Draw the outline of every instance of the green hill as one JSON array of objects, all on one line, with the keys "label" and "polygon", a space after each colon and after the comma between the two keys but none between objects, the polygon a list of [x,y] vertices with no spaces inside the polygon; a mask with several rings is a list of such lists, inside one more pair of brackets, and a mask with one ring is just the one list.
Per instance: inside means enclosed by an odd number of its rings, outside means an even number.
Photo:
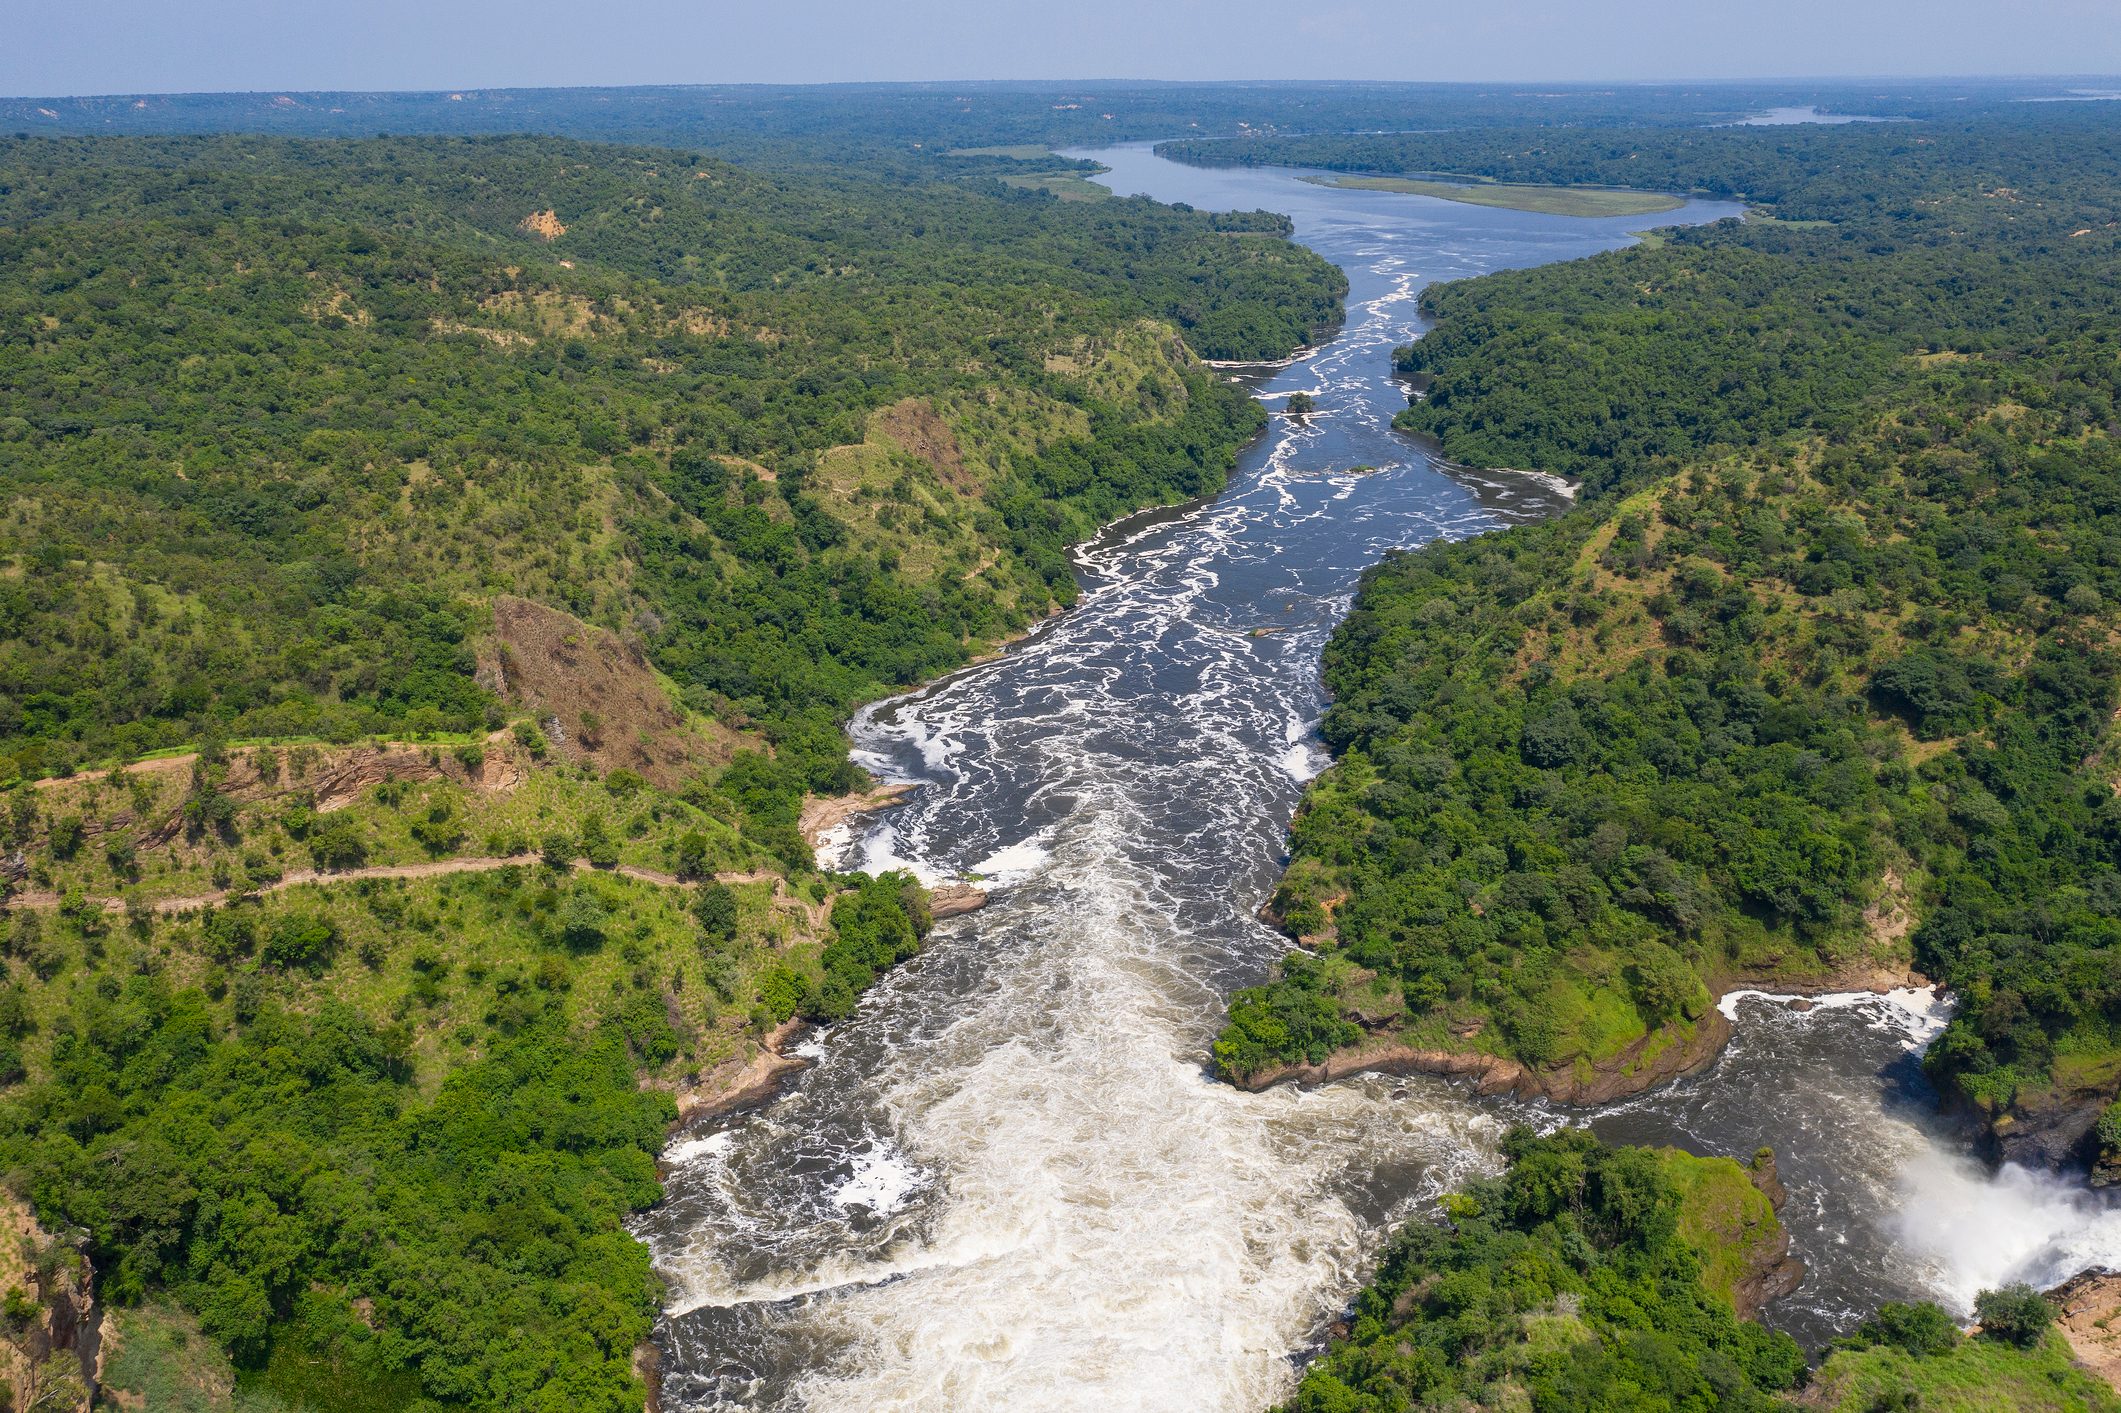
[{"label": "green hill", "polygon": [[[1776,217],[1673,233],[1661,244],[1431,290],[1438,329],[1399,357],[1427,388],[1401,421],[1467,463],[1546,469],[1581,478],[1581,508],[1555,522],[1393,558],[1373,572],[1327,653],[1327,738],[1342,762],[1306,800],[1275,910],[1323,953],[1292,957],[1278,983],[1240,996],[1216,1053],[1231,1074],[1257,1077],[1349,1047],[1485,1053],[1523,1068],[1519,1086],[1567,1096],[1625,1091],[1707,1057],[1721,1038],[1710,995],[1734,983],[1869,985],[1916,968],[1950,986],[1960,1010],[1927,1062],[1950,1100],[1982,1115],[2002,1152],[2052,1164],[2087,1157],[2087,1132],[2121,1077],[2121,993],[2108,981],[2121,939],[2121,835],[2112,805],[2115,605],[2121,603],[2115,265],[2121,185],[2106,125],[2085,115],[2019,115],[1766,138],[1749,132],[1473,134],[1347,140],[1346,161],[1555,181],[1621,181],[1753,196]],[[1273,150],[1332,164],[1333,143],[1314,138]]]},{"label": "green hill", "polygon": [[919,950],[933,915],[910,879],[820,876],[797,824],[803,799],[859,787],[837,724],[855,704],[958,666],[1072,599],[1065,549],[1120,513],[1212,492],[1264,417],[1200,358],[1283,354],[1337,316],[1342,279],[1265,214],[1214,217],[1127,199],[1071,206],[999,187],[759,173],[679,152],[530,138],[321,141],[194,139],[0,140],[0,943],[0,1167],[66,1257],[93,1265],[122,1389],[252,1407],[638,1410],[645,1394],[633,1363],[660,1291],[623,1218],[659,1195],[654,1157],[679,1109],[728,1102],[771,1082],[789,1021],[842,1019],[875,976]]}]

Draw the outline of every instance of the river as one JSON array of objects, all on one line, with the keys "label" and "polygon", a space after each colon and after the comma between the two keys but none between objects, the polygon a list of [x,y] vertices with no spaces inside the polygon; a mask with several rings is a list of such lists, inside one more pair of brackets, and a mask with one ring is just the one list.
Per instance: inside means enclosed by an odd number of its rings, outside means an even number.
[{"label": "river", "polygon": [[[1657,218],[1574,219],[1306,183],[1285,169],[1209,170],[1165,162],[1143,144],[1095,151],[1113,189],[1211,209],[1275,209],[1350,278],[1347,323],[1335,338],[1285,367],[1235,371],[1272,410],[1301,389],[1319,405],[1302,419],[1279,415],[1212,503],[1124,521],[1078,553],[1082,601],[1005,654],[856,718],[857,758],[882,777],[921,783],[906,805],[868,820],[840,846],[842,865],[989,878],[991,905],[938,928],[927,951],[866,994],[856,1016],[808,1043],[814,1064],[771,1106],[684,1132],[671,1147],[667,1200],[636,1224],[671,1292],[659,1330],[666,1409],[1259,1410],[1285,1392],[1325,1323],[1343,1308],[1386,1230],[1471,1173],[1490,1169],[1505,1126],[1566,1117],[1422,1078],[1362,1077],[1317,1089],[1244,1094],[1212,1080],[1203,1063],[1229,989],[1261,980],[1285,944],[1253,916],[1280,871],[1287,823],[1306,781],[1320,769],[1318,654],[1365,568],[1389,549],[1488,531],[1562,509],[1566,491],[1546,477],[1455,472],[1389,427],[1406,394],[1391,376],[1389,350],[1421,332],[1416,297],[1425,283],[1583,256],[1627,243],[1631,227],[1734,216],[1735,206],[1701,201]],[[1811,1275],[1770,1317],[1815,1346],[1879,1299],[1928,1294],[1962,1307],[1980,1285],[2121,1257],[2121,1229],[2108,1209],[2041,1175],[1975,1169],[1932,1119],[1916,1059],[1940,1019],[1928,996],[1848,999],[1799,1012],[1768,998],[1732,998],[1739,1037],[1705,1075],[1596,1115],[1608,1137],[1744,1155],[1772,1144],[1793,1197],[1785,1215]]]}]

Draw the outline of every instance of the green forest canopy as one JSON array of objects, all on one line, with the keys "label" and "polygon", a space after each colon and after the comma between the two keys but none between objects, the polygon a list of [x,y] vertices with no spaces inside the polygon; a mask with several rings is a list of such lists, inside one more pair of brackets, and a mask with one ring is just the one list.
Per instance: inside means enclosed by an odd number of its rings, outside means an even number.
[{"label": "green forest canopy", "polygon": [[[1073,593],[1062,549],[1123,509],[1212,490],[1259,413],[1198,367],[1096,362],[1139,319],[1169,321],[1203,354],[1241,356],[1293,347],[1337,314],[1338,271],[1284,241],[1281,217],[1188,214],[1137,200],[1066,209],[1040,198],[766,176],[676,153],[602,149],[544,139],[296,143],[224,138],[0,144],[0,482],[9,492],[0,594],[19,631],[0,647],[0,754],[25,775],[186,742],[205,730],[254,736],[464,729],[489,706],[472,673],[484,597],[506,587],[644,636],[659,665],[705,709],[752,720],[794,746],[792,768],[833,774],[837,716],[862,697],[930,675]],[[985,461],[940,487],[932,467],[902,466],[874,524],[992,549],[956,574],[910,573],[831,510],[821,454],[863,440],[870,417],[908,398],[979,413]],[[564,211],[566,232],[549,244],[517,228],[531,213]]]},{"label": "green forest canopy", "polygon": [[[1398,358],[1428,386],[1400,422],[1466,463],[1554,470],[1582,479],[1583,507],[1557,522],[1395,557],[1373,572],[1327,652],[1328,740],[1342,761],[1309,795],[1277,906],[1294,931],[1338,944],[1317,960],[1293,956],[1274,986],[1237,997],[1217,1055],[1238,1074],[1321,1054],[1376,1029],[1498,1052],[1542,1068],[1611,1064],[1700,1016],[1711,990],[1738,978],[1824,979],[1911,962],[1951,986],[1961,1010],[1927,1063],[1947,1094],[1997,1118],[2040,1112],[2055,1089],[2112,1091],[2121,1071],[2121,817],[2112,805],[2113,630],[2121,597],[2116,395],[2121,379],[2121,164],[2104,114],[2023,112],[2005,117],[1792,131],[1496,132],[1190,145],[1173,153],[1195,161],[1291,161],[1356,170],[1470,172],[1499,179],[1613,183],[1748,196],[1774,217],[1670,233],[1664,244],[1435,288],[1424,299],[1439,327]],[[2097,1108],[2074,1113],[2038,1157],[2066,1158]]]}]

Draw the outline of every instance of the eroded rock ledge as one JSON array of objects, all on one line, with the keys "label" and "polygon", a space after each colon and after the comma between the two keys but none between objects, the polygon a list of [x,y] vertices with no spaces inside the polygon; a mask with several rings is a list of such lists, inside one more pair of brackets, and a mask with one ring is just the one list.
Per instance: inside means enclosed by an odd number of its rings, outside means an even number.
[{"label": "eroded rock ledge", "polygon": [[[1479,1051],[1419,1048],[1387,1036],[1376,1036],[1330,1055],[1322,1064],[1278,1064],[1233,1081],[1239,1088],[1256,1092],[1286,1081],[1309,1087],[1363,1073],[1428,1074],[1470,1081],[1478,1094],[1509,1094],[1578,1106],[1600,1105],[1627,1098],[1706,1068],[1721,1054],[1733,1031],[1718,1007],[1711,1007],[1699,1018],[1674,1030],[1650,1033],[1609,1059],[1546,1070],[1536,1069],[1509,1058]],[[1928,985],[1926,978],[1905,969],[1867,967],[1798,983],[1770,977],[1730,978],[1718,997],[1718,1005],[1733,992],[1770,988],[1820,996],[1861,990],[1876,993]]]}]

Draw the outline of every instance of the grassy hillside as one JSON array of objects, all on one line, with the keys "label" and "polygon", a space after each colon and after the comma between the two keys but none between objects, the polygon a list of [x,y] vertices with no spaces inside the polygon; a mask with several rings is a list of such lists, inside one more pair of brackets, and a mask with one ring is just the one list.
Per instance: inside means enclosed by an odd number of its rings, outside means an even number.
[{"label": "grassy hillside", "polygon": [[652,1158],[681,1102],[711,1101],[758,1075],[763,1042],[788,1018],[840,1019],[878,972],[917,952],[930,916],[911,880],[793,874],[724,818],[627,770],[564,763],[527,723],[477,747],[258,747],[15,793],[15,818],[31,807],[27,879],[4,924],[7,981],[0,993],[0,1163],[44,1223],[84,1247],[121,1341],[142,1298],[172,1295],[245,1384],[263,1382],[290,1408],[396,1408],[423,1397],[470,1407],[632,1408],[641,1398],[630,1358],[656,1312],[657,1287],[621,1219],[658,1193]]},{"label": "grassy hillside", "polygon": [[[1675,233],[1665,245],[1439,288],[1429,300],[1440,327],[1400,358],[1429,385],[1402,421],[1465,461],[1560,470],[1583,479],[1582,508],[1554,523],[1396,558],[1374,571],[1327,655],[1328,739],[1343,761],[1307,801],[1275,909],[1322,954],[1292,958],[1277,985],[1239,997],[1217,1054],[1238,1075],[1388,1037],[1420,1050],[1485,1051],[1526,1065],[1534,1085],[1562,1095],[1669,1073],[1656,1056],[1713,1042],[1710,993],[1741,978],[1832,985],[1919,969],[1951,986],[1961,1010],[1928,1062],[1949,1097],[1984,1114],[2004,1151],[2044,1162],[2074,1158],[2121,1073],[2121,995],[2106,981],[2121,933],[2121,837],[2111,828],[2117,562],[2115,265],[2121,185],[2102,126],[2074,116],[1763,140],[1751,134],[1548,139],[1534,168],[1553,180],[1614,176],[1621,144],[1671,185],[1767,192],[1778,218]],[[1521,158],[1493,157],[1491,175],[1523,176]],[[1406,138],[1408,161],[1435,156],[1428,138]]]},{"label": "grassy hillside", "polygon": [[1803,1406],[1858,1413],[1882,1407],[1918,1408],[1946,1413],[1984,1413],[1988,1410],[2011,1410],[2015,1413],[2109,1413],[2121,1405],[2112,1388],[2073,1363],[2069,1346],[2059,1335],[2049,1334],[2031,1349],[2021,1349],[2001,1340],[1976,1338],[1955,1341],[1942,1351],[1913,1352],[1889,1343],[1833,1354],[1817,1373]]},{"label": "grassy hillside", "polygon": [[1264,215],[1218,217],[1117,200],[1082,208],[1005,190],[760,174],[678,152],[517,139],[309,143],[246,139],[0,142],[0,1051],[0,1173],[96,1275],[126,1389],[212,1407],[638,1409],[634,1360],[660,1292],[623,1218],[658,1195],[654,1156],[680,1106],[716,1102],[770,1080],[785,1022],[841,1020],[877,975],[920,950],[930,902],[908,879],[821,876],[797,827],[803,798],[859,786],[837,725],[853,704],[959,664],[1072,598],[1065,548],[1124,511],[1212,491],[1263,417],[1197,356],[1282,353],[1336,315],[1341,279]]}]

